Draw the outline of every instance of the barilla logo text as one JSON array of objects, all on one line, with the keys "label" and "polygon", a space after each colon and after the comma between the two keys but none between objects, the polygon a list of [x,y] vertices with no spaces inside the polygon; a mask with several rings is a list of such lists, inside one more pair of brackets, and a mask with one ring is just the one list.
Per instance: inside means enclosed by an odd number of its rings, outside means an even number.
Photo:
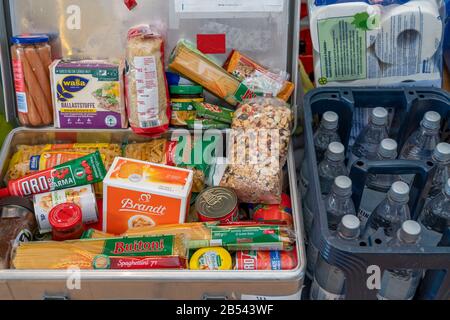
[{"label": "barilla logo text", "polygon": [[145,214],[149,214],[159,216],[163,216],[166,212],[167,208],[164,205],[154,206],[150,204],[152,195],[148,194],[142,194],[139,198],[139,202],[135,202],[130,198],[124,198],[121,202],[121,209],[118,210],[121,212],[128,212]]},{"label": "barilla logo text", "polygon": [[39,176],[26,177],[20,180],[20,190],[24,196],[28,196],[34,194],[38,194],[50,191],[61,189],[67,187],[75,186],[75,180],[72,172],[69,167],[68,167],[57,170],[50,170],[43,176],[41,172]]},{"label": "barilla logo text", "polygon": [[57,84],[57,93],[58,101],[65,102],[75,97],[73,94],[79,92],[85,88],[89,82],[89,79],[84,78],[79,76],[66,76],[61,82]]},{"label": "barilla logo text", "polygon": [[121,242],[116,242],[114,247],[113,254],[117,255],[121,255],[133,253],[149,253],[160,252],[164,251],[165,246],[163,238],[158,241],[148,241],[136,240],[131,243]]}]

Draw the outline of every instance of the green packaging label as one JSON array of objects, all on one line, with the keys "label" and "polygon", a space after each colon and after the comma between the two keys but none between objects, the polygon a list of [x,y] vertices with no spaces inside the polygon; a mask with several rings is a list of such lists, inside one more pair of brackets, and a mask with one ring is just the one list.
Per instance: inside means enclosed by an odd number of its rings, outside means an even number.
[{"label": "green packaging label", "polygon": [[229,228],[211,227],[211,237],[210,244],[213,246],[222,246],[231,249],[239,250],[243,249],[254,250],[260,249],[269,250],[278,250],[282,248],[283,244],[280,237],[280,230],[279,226],[260,226],[256,227],[245,227]]},{"label": "green packaging label", "polygon": [[194,106],[197,111],[197,115],[204,118],[218,121],[226,123],[231,124],[234,116],[234,111],[230,109],[225,108],[215,105],[207,103],[194,103]]},{"label": "green packaging label", "polygon": [[318,21],[318,33],[320,48],[321,74],[319,77],[319,84],[324,85],[331,81],[344,81],[362,79],[367,78],[367,61],[366,57],[367,45],[366,28],[361,26],[360,19],[360,15],[354,15],[356,16],[331,18]]},{"label": "green packaging label", "polygon": [[186,122],[189,129],[207,130],[208,129],[225,129],[230,128],[230,124],[214,120],[206,119],[197,119],[195,120],[187,120]]},{"label": "green packaging label", "polygon": [[169,256],[173,255],[174,249],[174,235],[169,235],[167,236],[148,237],[126,238],[106,239],[102,253],[103,254],[109,256]]},{"label": "green packaging label", "polygon": [[244,83],[241,83],[238,88],[234,94],[234,98],[239,102],[241,102],[244,100],[251,99],[259,96],[263,96],[263,93],[259,93],[251,91]]}]

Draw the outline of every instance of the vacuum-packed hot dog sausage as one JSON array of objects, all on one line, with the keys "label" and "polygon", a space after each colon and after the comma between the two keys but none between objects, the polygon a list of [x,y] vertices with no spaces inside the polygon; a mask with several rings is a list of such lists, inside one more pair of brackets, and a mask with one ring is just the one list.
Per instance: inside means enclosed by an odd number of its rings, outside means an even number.
[{"label": "vacuum-packed hot dog sausage", "polygon": [[36,49],[43,64],[47,75],[49,77],[50,74],[49,67],[50,66],[52,62],[50,46],[48,45],[38,45],[36,48]]},{"label": "vacuum-packed hot dog sausage", "polygon": [[[44,121],[42,119],[34,102],[33,97],[29,94],[27,94],[28,113],[28,117],[29,123],[33,126],[40,126],[44,125]],[[28,86],[26,86],[27,92],[30,92]]]}]

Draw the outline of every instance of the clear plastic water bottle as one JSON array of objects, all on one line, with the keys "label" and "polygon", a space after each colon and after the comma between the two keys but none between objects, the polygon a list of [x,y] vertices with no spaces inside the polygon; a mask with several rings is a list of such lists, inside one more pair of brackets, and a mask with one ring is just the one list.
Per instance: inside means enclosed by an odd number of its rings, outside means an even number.
[{"label": "clear plastic water bottle", "polygon": [[331,191],[335,178],[339,176],[347,176],[349,174],[344,162],[345,160],[345,147],[341,143],[337,142],[332,142],[328,147],[328,151],[326,152],[325,159],[319,164],[318,171],[319,175],[319,179],[322,195],[324,196],[328,195]]},{"label": "clear plastic water bottle", "polygon": [[381,142],[388,137],[388,120],[389,112],[384,108],[379,107],[373,109],[369,120],[369,124],[365,127],[356,139],[354,144],[351,149],[351,153],[348,165],[349,171],[353,164],[359,159],[363,158],[370,159],[375,157]]},{"label": "clear plastic water bottle", "polygon": [[[369,174],[367,178],[365,189],[363,193],[363,196],[360,207],[358,211],[358,216],[361,221],[362,228],[364,228],[370,215],[375,209],[386,197],[386,195],[395,181],[400,181],[401,177],[397,175],[377,174],[379,175]],[[398,155],[398,145],[396,141],[391,139],[384,139],[379,146],[378,152],[375,158],[370,160],[380,161],[391,160],[395,160]]]},{"label": "clear plastic water bottle", "polygon": [[428,161],[431,160],[434,151],[436,147],[440,142],[439,132],[441,125],[441,117],[439,113],[432,111],[426,113],[420,125],[419,129],[414,132],[409,138],[402,149],[400,159]]},{"label": "clear plastic water bottle", "polygon": [[[317,260],[316,267],[314,274],[314,280],[311,288],[310,297],[311,300],[345,300],[345,274],[338,268],[329,264],[322,256],[319,256]],[[358,246],[360,231],[360,220],[354,215],[347,215],[343,217],[341,222],[338,227],[336,235],[339,239],[343,240],[350,245]]]},{"label": "clear plastic water bottle", "polygon": [[[331,231],[336,231],[340,222],[345,215],[356,215],[354,204],[352,198],[352,183],[351,179],[345,176],[338,176],[335,180],[331,193],[324,199],[328,222],[328,226]],[[307,274],[310,278],[315,268],[315,264],[317,260],[318,250],[311,240],[307,249]]]},{"label": "clear plastic water bottle", "polygon": [[393,238],[396,236],[396,232],[400,229],[403,222],[411,219],[410,211],[408,206],[410,189],[406,183],[399,181],[393,184],[385,200],[381,202],[375,210],[370,216],[367,222],[364,234],[364,238],[369,240],[372,245],[375,243],[380,244],[377,236],[380,231],[380,236],[384,235],[389,238]]},{"label": "clear plastic water bottle", "polygon": [[[314,136],[314,145],[316,154],[316,158],[318,163],[322,162],[324,158],[328,148],[329,144],[333,142],[342,142],[338,133],[338,129],[339,117],[335,112],[329,111],[323,114],[322,120],[319,128],[316,132]],[[310,177],[310,170],[308,170],[307,161],[303,161],[300,177],[301,182],[300,186],[302,197],[306,194],[309,183]]]},{"label": "clear plastic water bottle", "polygon": [[[383,274],[381,282],[381,288],[379,291],[377,296],[379,300],[412,300],[414,297],[423,274],[423,270],[405,269],[400,269],[398,270],[386,270]],[[388,246],[392,248],[405,248],[403,247],[419,248],[419,244],[421,233],[421,227],[417,222],[409,220],[404,222],[397,233],[397,237],[389,242]]]},{"label": "clear plastic water bottle", "polygon": [[437,246],[441,240],[444,233],[450,226],[450,179],[448,179],[446,184],[440,194],[431,200],[424,208],[419,219],[419,221],[423,227],[423,243],[430,246]]},{"label": "clear plastic water bottle", "polygon": [[432,161],[434,162],[437,168],[435,174],[433,178],[432,185],[429,196],[429,199],[433,198],[441,193],[445,187],[447,182],[450,177],[450,144],[446,143],[441,143],[437,145],[437,146],[432,157]]},{"label": "clear plastic water bottle", "polygon": [[343,216],[348,215],[356,215],[355,207],[352,198],[352,183],[351,179],[345,176],[338,176],[335,180],[332,191],[325,199],[325,205],[327,214],[328,224],[329,229],[333,231],[337,230],[337,228]]}]

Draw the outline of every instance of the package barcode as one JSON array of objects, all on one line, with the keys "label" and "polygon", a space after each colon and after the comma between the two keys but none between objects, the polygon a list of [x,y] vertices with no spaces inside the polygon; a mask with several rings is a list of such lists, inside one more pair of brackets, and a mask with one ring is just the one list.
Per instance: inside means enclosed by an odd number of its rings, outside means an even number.
[{"label": "package barcode", "polygon": [[144,128],[150,128],[157,127],[161,125],[159,120],[150,120],[148,121],[142,121],[141,123],[141,127]]},{"label": "package barcode", "polygon": [[18,112],[23,113],[28,113],[28,108],[27,104],[26,93],[19,92],[16,94],[17,98],[17,104]]}]

